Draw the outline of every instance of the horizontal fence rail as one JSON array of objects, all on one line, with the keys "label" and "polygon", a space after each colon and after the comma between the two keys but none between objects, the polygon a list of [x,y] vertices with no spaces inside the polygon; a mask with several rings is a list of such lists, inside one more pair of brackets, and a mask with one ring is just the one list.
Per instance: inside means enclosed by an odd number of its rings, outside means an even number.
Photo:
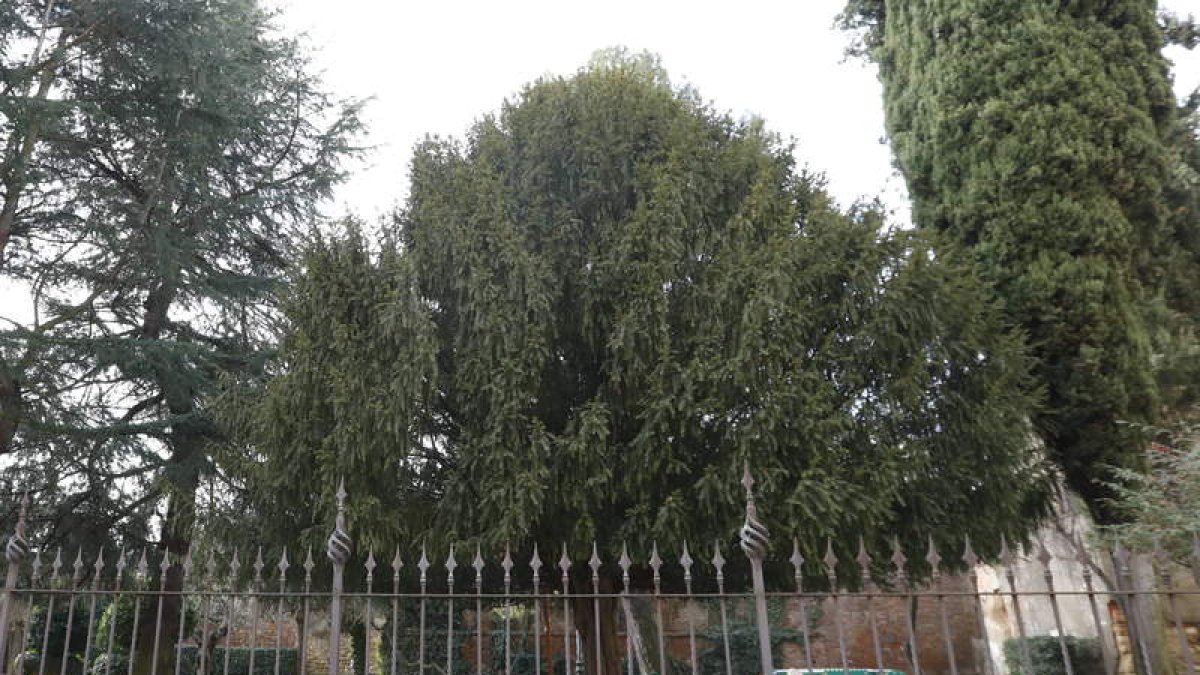
[{"label": "horizontal fence rail", "polygon": [[[415,561],[367,553],[356,557],[344,517],[346,493],[339,485],[337,517],[326,547],[329,578],[313,583],[317,564],[309,550],[298,564],[284,551],[277,556],[206,553],[204,560],[143,552],[32,552],[26,540],[26,499],[5,550],[8,566],[0,620],[0,672],[66,675],[260,675],[445,673],[594,674],[891,673],[949,675],[1062,672],[1072,675],[1196,674],[1200,589],[1163,555],[1137,556],[1119,548],[1097,561],[1081,541],[1067,553],[1041,541],[1023,554],[1003,545],[998,567],[983,565],[967,541],[959,555],[966,572],[950,574],[932,540],[920,564],[922,583],[911,581],[914,568],[898,545],[878,562],[861,542],[853,564],[839,559],[830,542],[820,560],[807,561],[794,540],[787,561],[769,560],[770,534],[759,519],[749,472],[742,478],[748,495],[737,569],[719,542],[663,556],[656,545],[638,559],[626,548],[614,559],[604,559],[594,544],[587,560],[574,558],[565,546],[553,556],[534,548],[516,559],[511,551],[448,550],[435,557],[423,548]],[[785,563],[794,575],[790,590],[767,590],[763,567]],[[806,588],[818,568],[825,576],[820,588]]]}]

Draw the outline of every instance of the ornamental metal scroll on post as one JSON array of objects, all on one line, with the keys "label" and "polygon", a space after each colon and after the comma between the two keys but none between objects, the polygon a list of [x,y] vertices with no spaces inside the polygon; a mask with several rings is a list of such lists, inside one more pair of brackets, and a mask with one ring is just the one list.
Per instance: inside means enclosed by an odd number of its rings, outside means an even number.
[{"label": "ornamental metal scroll on post", "polygon": [[346,531],[345,518],[345,502],[347,495],[344,488],[344,480],[340,480],[336,495],[337,503],[337,512],[335,518],[335,527],[329,537],[327,544],[327,555],[333,564],[330,616],[329,675],[338,675],[340,666],[340,644],[343,601],[344,570],[351,553],[352,539]]},{"label": "ornamental metal scroll on post", "polygon": [[765,525],[759,521],[753,491],[754,480],[747,464],[744,470],[742,483],[746,491],[746,507],[745,522],[740,532],[740,543],[751,564],[752,579],[762,675],[773,675],[774,671],[763,567],[769,541],[769,532]]}]

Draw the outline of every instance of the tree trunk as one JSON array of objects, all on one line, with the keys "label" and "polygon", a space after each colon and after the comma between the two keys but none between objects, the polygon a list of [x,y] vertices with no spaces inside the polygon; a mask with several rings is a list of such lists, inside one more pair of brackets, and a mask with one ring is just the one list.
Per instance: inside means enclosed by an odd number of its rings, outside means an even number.
[{"label": "tree trunk", "polygon": [[[620,640],[617,631],[617,619],[619,607],[615,593],[615,585],[611,579],[601,578],[598,591],[605,596],[597,600],[590,597],[574,597],[572,604],[577,628],[582,636],[583,648],[582,656],[585,664],[585,672],[589,675],[622,675],[622,652]],[[579,587],[587,587],[583,592],[591,592],[590,580]],[[597,638],[599,639],[600,664],[597,664]],[[597,636],[597,606],[599,610],[599,635]],[[571,672],[573,664],[567,664],[567,673]]]},{"label": "tree trunk", "polygon": [[15,376],[9,369],[6,364],[0,364],[0,454],[8,453],[11,449],[13,440],[21,419],[22,407],[22,397],[20,385]]}]

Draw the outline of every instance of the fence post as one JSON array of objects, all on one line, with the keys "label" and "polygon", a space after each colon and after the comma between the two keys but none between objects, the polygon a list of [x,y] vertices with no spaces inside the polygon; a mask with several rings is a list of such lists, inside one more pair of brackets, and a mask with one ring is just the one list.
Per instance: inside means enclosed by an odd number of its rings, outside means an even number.
[{"label": "fence post", "polygon": [[343,600],[343,584],[344,568],[350,556],[352,541],[345,528],[345,494],[344,479],[339,481],[339,486],[336,494],[337,504],[337,511],[335,519],[335,527],[327,541],[327,554],[333,565],[333,571],[330,614],[330,637],[329,670],[330,675],[338,675],[340,664],[340,647]]},{"label": "fence post", "polygon": [[29,500],[27,492],[22,498],[18,518],[13,535],[9,539],[5,551],[7,562],[7,573],[2,606],[0,610],[0,674],[8,673],[9,667],[8,652],[9,646],[8,641],[10,630],[11,608],[15,600],[14,591],[16,587],[20,565],[30,550],[25,537],[26,521]]},{"label": "fence post", "polygon": [[752,489],[754,482],[747,463],[743,474],[742,483],[746,491],[746,509],[745,522],[740,532],[740,543],[751,564],[761,665],[763,675],[773,675],[774,671],[763,569],[763,561],[767,552],[769,532],[765,525],[757,518],[757,510]]},{"label": "fence post", "polygon": [[8,628],[8,623],[12,618],[12,604],[16,599],[12,592],[17,589],[17,575],[20,570],[20,564],[29,554],[29,543],[25,539],[25,516],[29,511],[29,491],[20,498],[20,511],[17,516],[17,527],[13,529],[12,537],[8,537],[8,544],[5,548],[5,556],[8,561],[8,576],[5,580],[4,589],[4,607],[0,608],[0,675],[8,673]]}]

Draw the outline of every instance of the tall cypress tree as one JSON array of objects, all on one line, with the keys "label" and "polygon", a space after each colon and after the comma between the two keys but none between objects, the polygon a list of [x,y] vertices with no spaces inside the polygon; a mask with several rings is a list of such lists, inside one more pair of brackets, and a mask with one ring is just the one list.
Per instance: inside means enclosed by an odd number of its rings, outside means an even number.
[{"label": "tall cypress tree", "polygon": [[1170,208],[1181,161],[1169,142],[1179,125],[1153,1],[995,2],[984,0],[896,2],[853,0],[843,18],[848,27],[863,29],[863,49],[878,63],[884,88],[887,125],[897,164],[908,182],[916,225],[945,232],[971,248],[1013,324],[1022,327],[1037,359],[1036,374],[1046,395],[1033,421],[1071,487],[1086,497],[1099,516],[1106,518],[1104,481],[1110,467],[1137,467],[1143,454],[1143,439],[1126,423],[1153,420],[1161,403],[1153,364],[1155,315],[1186,319],[1185,287],[1196,272],[1195,259],[1177,254],[1186,232],[1196,213],[1182,215]]}]

